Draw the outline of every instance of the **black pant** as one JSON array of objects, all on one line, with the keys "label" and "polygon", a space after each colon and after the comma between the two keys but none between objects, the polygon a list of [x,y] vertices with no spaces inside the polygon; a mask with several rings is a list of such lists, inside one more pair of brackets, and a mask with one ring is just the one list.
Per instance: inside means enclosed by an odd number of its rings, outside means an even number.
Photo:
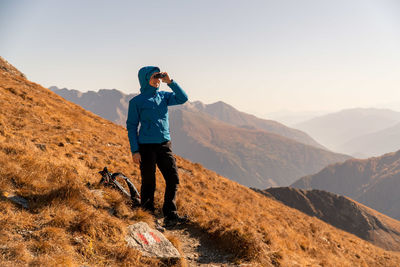
[{"label": "black pant", "polygon": [[179,181],[175,158],[172,153],[171,146],[171,142],[169,141],[159,144],[139,144],[139,150],[141,157],[141,163],[140,165],[142,181],[141,190],[141,204],[143,208],[154,212],[154,196],[156,185],[156,165],[157,165],[165,180],[166,186],[164,198],[163,211],[164,216],[170,216],[176,214],[177,210],[176,205],[176,194]]}]

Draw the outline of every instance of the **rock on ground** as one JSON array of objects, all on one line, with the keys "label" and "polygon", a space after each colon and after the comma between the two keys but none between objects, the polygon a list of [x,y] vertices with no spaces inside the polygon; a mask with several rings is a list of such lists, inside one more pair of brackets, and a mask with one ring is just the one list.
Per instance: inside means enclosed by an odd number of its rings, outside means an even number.
[{"label": "rock on ground", "polygon": [[144,256],[166,259],[180,258],[181,256],[177,249],[173,246],[171,242],[160,232],[156,230],[149,227],[147,223],[143,222],[140,222],[133,225],[128,226],[128,234],[125,239],[129,246],[142,252]]}]

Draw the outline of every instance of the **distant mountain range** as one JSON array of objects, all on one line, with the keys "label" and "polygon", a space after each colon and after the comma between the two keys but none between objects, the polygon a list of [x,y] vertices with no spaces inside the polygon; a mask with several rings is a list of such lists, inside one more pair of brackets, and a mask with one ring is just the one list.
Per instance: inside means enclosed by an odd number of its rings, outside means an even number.
[{"label": "distant mountain range", "polygon": [[393,219],[348,198],[321,190],[305,190],[287,187],[282,187],[278,188],[270,188],[266,190],[257,190],[265,195],[281,202],[286,205],[299,210],[310,216],[316,217],[334,226],[357,236],[387,250],[400,250],[400,221]]},{"label": "distant mountain range", "polygon": [[349,156],[337,154],[300,143],[288,138],[262,130],[237,127],[223,122],[203,113],[193,110],[171,109],[171,132],[175,151],[180,155],[201,164],[238,182],[247,186],[262,188],[283,184],[288,185],[304,173],[311,173],[319,170],[332,162],[342,162]]},{"label": "distant mountain range", "polygon": [[126,126],[127,111],[129,104],[129,100],[137,94],[125,94],[115,89],[101,89],[97,92],[93,91],[89,91],[84,93],[77,90],[64,88],[60,90],[57,86],[52,86],[48,88],[65,99],[81,106],[99,116],[116,123],[121,125]]},{"label": "distant mountain range", "polygon": [[[252,115],[241,112],[221,101],[213,104],[206,105],[198,101],[181,106],[171,107],[170,112],[171,133],[175,153],[202,164],[206,167],[244,185],[260,188],[265,188],[269,186],[286,185],[305,175],[317,172],[327,165],[349,159],[346,155],[336,154],[326,150],[306,134],[298,130],[287,127],[277,122],[258,118]],[[127,96],[116,90],[101,90],[97,93],[93,92],[83,93],[75,90],[61,89],[50,87],[51,90],[69,100],[103,117],[118,123],[125,125],[127,109],[127,104],[133,95]]]},{"label": "distant mountain range", "polygon": [[293,187],[303,189],[317,189],[324,190],[349,197],[393,218],[400,220],[400,151],[389,153],[379,157],[375,157],[363,160],[351,159],[344,162],[328,166],[318,173],[313,175],[305,176],[291,185]]},{"label": "distant mountain range", "polygon": [[353,156],[363,158],[380,155],[400,149],[400,135],[396,134],[396,130],[391,128],[400,122],[400,112],[385,109],[365,108],[358,108],[354,109],[348,109],[318,117],[293,126],[309,134],[313,137],[320,143],[333,151],[349,154]]},{"label": "distant mountain range", "polygon": [[288,126],[293,127],[298,124],[312,119],[326,114],[331,113],[331,112],[326,110],[304,111],[296,111],[283,110],[279,111],[263,114],[262,117],[266,117],[280,122]]},{"label": "distant mountain range", "polygon": [[346,151],[356,157],[358,155],[363,158],[367,157],[378,156],[390,152],[396,151],[400,149],[400,123],[398,123],[393,126],[384,129],[376,132],[359,136],[348,141],[342,145],[338,147],[338,151]]},{"label": "distant mountain range", "polygon": [[304,144],[327,150],[327,149],[318,143],[307,134],[299,130],[288,127],[276,121],[263,119],[256,117],[256,116],[239,111],[233,107],[221,101],[206,105],[199,101],[196,101],[183,106],[181,108],[197,112],[203,112],[219,120],[238,127],[250,129],[258,129],[263,130],[280,135]]}]

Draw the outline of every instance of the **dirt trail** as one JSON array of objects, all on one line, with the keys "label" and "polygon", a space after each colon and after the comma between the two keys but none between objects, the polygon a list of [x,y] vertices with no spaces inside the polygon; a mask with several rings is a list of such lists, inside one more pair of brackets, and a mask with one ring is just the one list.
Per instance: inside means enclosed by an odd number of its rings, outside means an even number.
[{"label": "dirt trail", "polygon": [[164,234],[173,236],[179,239],[181,245],[181,249],[182,255],[185,259],[189,266],[199,266],[203,267],[220,266],[230,267],[247,266],[251,266],[246,264],[238,265],[231,262],[233,255],[228,252],[223,250],[215,245],[215,242],[206,234],[200,229],[193,225],[189,224],[184,225],[180,225],[170,228],[166,228]]}]

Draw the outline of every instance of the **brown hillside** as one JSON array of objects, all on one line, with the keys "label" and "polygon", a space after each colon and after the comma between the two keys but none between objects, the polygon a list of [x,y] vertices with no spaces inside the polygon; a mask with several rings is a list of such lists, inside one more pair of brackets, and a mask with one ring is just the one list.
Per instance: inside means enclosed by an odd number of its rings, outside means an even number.
[{"label": "brown hillside", "polygon": [[319,189],[347,196],[365,205],[396,219],[400,220],[400,199],[399,195],[400,189],[400,151],[389,153],[379,157],[375,157],[363,160],[352,159],[345,162],[329,166],[325,168],[316,174],[304,177],[292,184],[293,187],[304,189]]},{"label": "brown hillside", "polygon": [[[98,117],[65,100],[41,86],[6,71],[0,70],[0,191],[21,195],[29,201],[29,209],[24,209],[2,197],[0,201],[0,266],[7,266],[158,266],[166,266],[162,262],[141,257],[137,251],[126,248],[124,238],[127,225],[139,220],[153,222],[151,216],[139,210],[132,211],[119,193],[103,188],[103,197],[96,191],[92,191],[86,186],[87,182],[94,184],[100,179],[96,172],[106,165],[113,171],[121,171],[128,175],[138,184],[138,168],[130,163],[129,147],[125,129]],[[337,262],[342,266],[396,266],[400,260],[400,255],[374,246],[354,236],[332,227],[325,223],[274,201],[188,161],[178,157],[178,164],[182,180],[178,194],[178,208],[180,213],[189,215],[194,225],[214,238],[215,242],[235,255],[235,261],[251,261],[253,266],[337,266]],[[159,204],[162,196],[159,189],[155,195]],[[160,178],[157,183],[162,186],[163,182]]]},{"label": "brown hillside", "polygon": [[310,173],[315,173],[330,164],[347,160],[349,156],[338,154],[310,146],[279,135],[262,130],[237,127],[217,120],[203,113],[191,110],[180,109],[171,111],[172,138],[180,141],[175,143],[175,149],[180,155],[193,161],[198,162],[219,173],[233,180],[250,187],[263,188],[280,185],[288,185],[300,177]]},{"label": "brown hillside", "polygon": [[348,198],[321,190],[305,190],[287,187],[282,187],[278,188],[271,188],[261,191],[263,193],[289,206],[297,209],[311,216],[314,216],[336,227],[353,234],[359,237],[385,249],[400,251],[400,221],[395,220],[352,200]]}]

